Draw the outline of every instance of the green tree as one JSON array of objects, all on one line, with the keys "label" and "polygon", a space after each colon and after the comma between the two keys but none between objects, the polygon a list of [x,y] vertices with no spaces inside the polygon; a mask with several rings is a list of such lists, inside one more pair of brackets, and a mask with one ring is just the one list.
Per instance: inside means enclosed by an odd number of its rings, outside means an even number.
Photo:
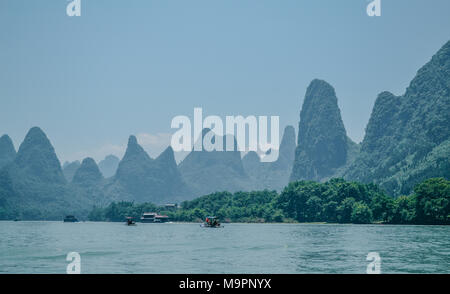
[{"label": "green tree", "polygon": [[365,204],[361,202],[358,202],[354,203],[353,208],[351,215],[351,221],[352,223],[361,224],[367,224],[372,222],[372,212],[370,208]]},{"label": "green tree", "polygon": [[417,199],[416,204],[416,222],[422,224],[450,224],[450,181],[448,181],[443,178],[433,178],[425,181],[415,187],[414,191]]},{"label": "green tree", "polygon": [[342,202],[337,208],[337,218],[338,222],[343,223],[350,223],[351,221],[351,216],[353,212],[353,207],[355,203],[355,199],[353,198],[345,198]]},{"label": "green tree", "polygon": [[416,216],[415,208],[416,204],[416,198],[413,196],[400,196],[394,201],[392,218],[390,223],[401,224],[410,224],[415,222]]}]

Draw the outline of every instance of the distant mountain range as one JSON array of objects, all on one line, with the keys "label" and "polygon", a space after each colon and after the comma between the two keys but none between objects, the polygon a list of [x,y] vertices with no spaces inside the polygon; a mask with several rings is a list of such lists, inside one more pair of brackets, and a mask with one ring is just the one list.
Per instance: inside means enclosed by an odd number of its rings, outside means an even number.
[{"label": "distant mountain range", "polygon": [[[450,42],[447,42],[427,64],[419,70],[403,96],[396,96],[388,92],[381,93],[376,100],[362,143],[358,145],[348,138],[341,116],[334,87],[322,80],[313,80],[307,89],[300,115],[299,129],[296,143],[295,129],[291,126],[285,128],[280,146],[278,161],[270,163],[262,162],[257,152],[249,152],[243,156],[240,151],[193,151],[177,166],[171,146],[155,158],[151,158],[138,143],[135,136],[130,136],[125,154],[121,160],[113,156],[108,156],[98,164],[91,158],[61,165],[46,134],[38,127],[31,128],[17,151],[8,135],[0,136],[0,219],[60,219],[66,214],[75,214],[82,218],[95,206],[104,206],[113,201],[152,202],[156,204],[180,202],[218,191],[281,190],[291,181],[302,180],[324,181],[336,177],[379,185],[392,196],[410,194],[416,184],[430,177],[450,178]],[[226,140],[213,133],[212,140]],[[212,130],[204,129],[202,138]]]},{"label": "distant mountain range", "polygon": [[[189,183],[196,195],[204,195],[218,191],[233,191],[246,190],[249,186],[250,179],[245,172],[242,164],[241,155],[239,151],[215,151],[207,152],[203,146],[202,151],[197,151],[189,153],[183,161],[179,165],[179,169],[185,182]],[[227,138],[212,134],[211,140],[223,140],[223,146],[226,146]],[[206,135],[212,131],[208,129],[204,129],[202,133],[202,144]],[[237,142],[233,138],[229,138],[234,142],[235,150],[237,146]]]},{"label": "distant mountain range", "polygon": [[265,162],[261,162],[261,160],[257,153],[252,151],[245,155],[242,160],[245,172],[247,173],[251,181],[249,188],[252,190],[260,190],[264,189],[281,191],[289,182],[289,179],[294,161],[295,151],[296,146],[295,139],[295,129],[291,126],[287,126],[284,130],[283,136],[280,144],[279,155],[278,159],[274,162],[269,163]]},{"label": "distant mountain range", "polygon": [[80,161],[76,160],[78,161],[69,162],[65,162],[62,167],[63,173],[67,181],[70,182],[72,181],[74,175],[81,165]]},{"label": "distant mountain range", "polygon": [[[113,155],[109,155],[99,162],[98,167],[103,177],[108,178],[114,176],[117,170],[120,160],[119,158]],[[65,178],[66,177],[67,181],[71,182],[73,177],[78,169],[81,165],[80,161],[77,160],[72,162],[65,162],[62,167]]]},{"label": "distant mountain range", "polygon": [[151,158],[138,143],[135,136],[130,136],[127,149],[123,158],[120,162],[115,176],[111,179],[107,185],[108,194],[117,199],[122,199],[125,194],[128,199],[139,202],[143,202],[147,201],[160,204],[168,202],[179,201],[192,197],[189,189],[183,181],[175,160],[173,151],[170,146],[155,159]]},{"label": "distant mountain range", "polygon": [[107,155],[103,160],[99,162],[98,166],[101,172],[105,178],[108,178],[114,176],[117,170],[120,160],[119,158],[113,155]]}]

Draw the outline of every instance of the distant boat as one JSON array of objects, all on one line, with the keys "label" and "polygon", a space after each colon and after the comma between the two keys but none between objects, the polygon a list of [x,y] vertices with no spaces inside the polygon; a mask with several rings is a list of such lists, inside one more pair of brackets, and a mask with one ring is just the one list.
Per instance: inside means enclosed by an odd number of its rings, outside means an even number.
[{"label": "distant boat", "polygon": [[78,220],[75,216],[71,215],[67,215],[64,219],[63,221],[66,222],[78,222]]},{"label": "distant boat", "polygon": [[218,218],[214,216],[209,216],[209,218],[208,216],[203,224],[201,224],[202,227],[213,228],[223,228],[223,225],[222,227]]},{"label": "distant boat", "polygon": [[169,221],[169,217],[166,215],[157,215],[155,218],[155,223],[165,223]]},{"label": "distant boat", "polygon": [[126,225],[131,226],[136,225],[136,222],[135,222],[133,217],[126,217]]},{"label": "distant boat", "polygon": [[139,220],[143,223],[164,223],[169,221],[169,217],[166,215],[158,215],[157,213],[153,212],[144,212]]}]

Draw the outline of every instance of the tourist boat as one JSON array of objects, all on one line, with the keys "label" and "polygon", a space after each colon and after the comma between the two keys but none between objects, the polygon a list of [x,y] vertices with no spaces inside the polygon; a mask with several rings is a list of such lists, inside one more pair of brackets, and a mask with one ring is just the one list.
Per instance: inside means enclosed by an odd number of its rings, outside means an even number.
[{"label": "tourist boat", "polygon": [[71,215],[67,215],[64,219],[63,221],[66,222],[78,222],[78,220],[75,216]]},{"label": "tourist boat", "polygon": [[136,222],[135,222],[133,217],[126,217],[126,225],[131,226],[136,225]]},{"label": "tourist boat", "polygon": [[166,215],[156,215],[155,218],[155,223],[165,223],[169,221],[169,217]]},{"label": "tourist boat", "polygon": [[142,223],[164,223],[169,221],[169,217],[166,215],[160,215],[154,212],[147,212],[143,213],[140,219]]},{"label": "tourist boat", "polygon": [[218,218],[214,216],[208,216],[210,217],[206,217],[205,223],[201,224],[202,227],[211,228],[223,228],[223,225],[222,227]]}]

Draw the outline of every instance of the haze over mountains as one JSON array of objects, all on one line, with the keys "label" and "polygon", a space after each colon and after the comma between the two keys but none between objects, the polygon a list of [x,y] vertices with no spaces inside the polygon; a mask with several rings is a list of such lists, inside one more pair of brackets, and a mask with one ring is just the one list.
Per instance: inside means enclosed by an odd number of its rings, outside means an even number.
[{"label": "haze over mountains", "polygon": [[247,173],[251,180],[251,189],[256,190],[260,190],[264,189],[281,191],[289,182],[289,179],[294,161],[295,151],[296,145],[295,140],[296,136],[294,127],[288,125],[284,130],[282,139],[280,144],[279,155],[278,159],[274,162],[266,163],[268,162],[261,162],[261,160],[257,153],[252,151],[245,155],[242,160],[245,172]]},{"label": "haze over mountains", "polygon": [[63,173],[67,181],[70,182],[72,181],[73,177],[78,169],[81,165],[80,161],[76,160],[78,161],[69,162],[65,162],[62,167],[63,171]]},{"label": "haze over mountains", "polygon": [[[248,176],[245,172],[242,163],[240,151],[215,151],[207,152],[203,146],[202,151],[191,152],[180,164],[179,168],[184,180],[192,186],[193,192],[199,195],[203,195],[218,191],[230,191],[234,192],[240,190],[245,190],[249,184],[249,180]],[[223,146],[226,146],[227,136],[222,137],[214,134],[210,134],[211,141],[216,140],[223,140]],[[205,137],[212,131],[208,129],[204,129],[202,133],[202,147]],[[233,143],[234,140],[234,149],[237,150],[237,143],[234,138],[230,138]]]},{"label": "haze over mountains", "polygon": [[[103,177],[108,178],[114,176],[117,170],[120,160],[119,158],[113,155],[108,155],[102,160],[98,163],[98,167]],[[62,167],[65,178],[66,177],[67,181],[71,182],[73,177],[78,169],[81,165],[80,161],[77,160],[72,162],[65,162]]]},{"label": "haze over mountains", "polygon": [[1,168],[14,160],[16,153],[13,143],[11,139],[8,135],[3,135],[0,139],[0,168]]},{"label": "haze over mountains", "polygon": [[114,176],[117,170],[120,160],[119,158],[113,155],[108,155],[103,160],[99,162],[98,166],[101,172],[105,178],[108,178]]},{"label": "haze over mountains", "polygon": [[87,209],[83,211],[84,208],[91,203],[81,196],[77,197],[72,197],[71,189],[68,185],[61,168],[60,163],[50,142],[41,129],[35,127],[30,129],[20,147],[13,161],[3,167],[0,171],[0,213],[5,219],[20,217],[24,214],[27,219],[49,219],[58,217],[62,214],[72,211],[77,211],[81,213],[86,213]]},{"label": "haze over mountains", "polygon": [[[280,190],[291,181],[300,180],[324,181],[336,177],[378,184],[392,196],[411,194],[414,185],[430,177],[450,178],[450,42],[447,42],[426,65],[419,70],[403,96],[396,96],[385,91],[379,95],[373,109],[362,144],[353,143],[347,136],[337,102],[338,96],[332,86],[323,80],[313,80],[306,91],[304,102],[300,114],[299,131],[296,144],[295,131],[292,126],[286,127],[281,141],[278,161],[264,164],[256,152],[249,152],[243,157],[239,151],[222,152],[214,151],[192,152],[177,166],[171,146],[155,158],[151,158],[138,143],[135,136],[129,137],[126,153],[122,159],[108,157],[98,164],[89,157],[80,162],[65,163],[63,170],[48,137],[40,128],[35,127],[29,130],[17,153],[9,137],[5,135],[0,138],[0,219],[22,218],[27,219],[59,219],[66,214],[76,214],[83,217],[95,206],[103,206],[112,201],[152,202],[158,204],[183,201],[218,191],[260,190],[265,189]],[[214,135],[211,140],[224,140],[225,138]],[[211,131],[205,129],[203,137]]]},{"label": "haze over mountains", "polygon": [[130,136],[126,152],[123,158],[120,162],[115,176],[108,182],[107,190],[113,198],[120,199],[125,195],[128,199],[140,202],[148,201],[161,204],[161,203],[179,201],[190,198],[192,193],[183,181],[180,173],[175,162],[174,153],[171,147],[169,147],[155,159],[151,158],[138,143],[135,136]]},{"label": "haze over mountains", "polygon": [[104,178],[99,169],[94,159],[90,158],[85,158],[82,163],[73,176],[72,183],[83,186],[94,186],[99,184]]}]

